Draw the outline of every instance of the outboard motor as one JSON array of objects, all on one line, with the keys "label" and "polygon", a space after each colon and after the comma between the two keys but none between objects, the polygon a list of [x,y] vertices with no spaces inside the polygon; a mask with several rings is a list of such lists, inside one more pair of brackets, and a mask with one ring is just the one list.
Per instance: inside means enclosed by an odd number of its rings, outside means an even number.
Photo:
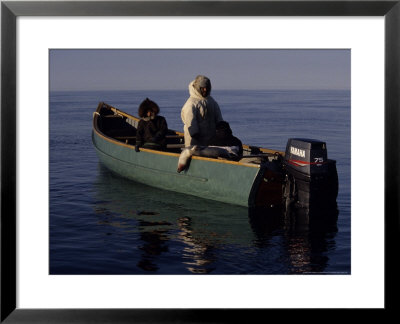
[{"label": "outboard motor", "polygon": [[285,169],[285,179],[283,195],[287,205],[293,203],[298,207],[310,208],[311,206],[320,207],[326,207],[335,206],[338,192],[338,178],[336,166],[336,161],[328,159],[327,152],[326,143],[319,140],[292,138],[288,140],[283,164]]}]

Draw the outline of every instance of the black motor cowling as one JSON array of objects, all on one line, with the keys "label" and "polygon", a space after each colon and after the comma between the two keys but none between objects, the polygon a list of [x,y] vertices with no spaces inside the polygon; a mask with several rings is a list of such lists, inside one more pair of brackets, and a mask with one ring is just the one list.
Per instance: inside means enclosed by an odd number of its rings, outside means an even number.
[{"label": "black motor cowling", "polygon": [[323,206],[335,205],[338,192],[338,178],[336,166],[336,161],[328,159],[327,152],[326,143],[319,140],[292,138],[288,140],[283,164],[285,172],[284,197],[287,203],[294,203],[300,207]]}]

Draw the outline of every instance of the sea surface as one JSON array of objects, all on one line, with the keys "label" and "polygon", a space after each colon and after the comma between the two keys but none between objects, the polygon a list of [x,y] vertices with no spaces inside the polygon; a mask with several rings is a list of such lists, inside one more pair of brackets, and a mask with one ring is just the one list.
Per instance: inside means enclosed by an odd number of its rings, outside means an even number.
[{"label": "sea surface", "polygon": [[152,188],[112,174],[99,161],[91,140],[92,116],[99,102],[103,101],[136,116],[138,105],[147,97],[157,102],[171,129],[182,131],[180,111],[188,96],[187,91],[138,91],[50,92],[50,193],[50,274],[187,274],[191,275],[212,274],[344,274],[351,274],[351,261],[350,132],[350,91],[215,91],[211,94],[220,105],[224,119],[229,122],[234,133],[243,143],[284,151],[288,137],[321,139],[327,143],[328,157],[337,161],[339,179],[338,210],[337,219],[324,226],[311,226],[301,218],[289,221],[279,213],[266,211],[259,214],[245,208]]}]

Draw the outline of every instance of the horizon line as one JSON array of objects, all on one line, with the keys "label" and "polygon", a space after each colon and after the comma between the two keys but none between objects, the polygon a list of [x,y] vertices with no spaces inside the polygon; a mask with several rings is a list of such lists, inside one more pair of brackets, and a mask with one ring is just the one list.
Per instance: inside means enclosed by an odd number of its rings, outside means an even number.
[{"label": "horizon line", "polygon": [[[287,88],[281,89],[283,88],[260,89],[255,89],[233,88],[228,88],[224,89],[213,89],[212,92],[219,91],[351,91],[351,88]],[[187,91],[187,89],[88,89],[84,90],[72,89],[57,89],[53,90],[49,89],[49,92],[85,92],[94,91],[92,92],[99,91]]]}]

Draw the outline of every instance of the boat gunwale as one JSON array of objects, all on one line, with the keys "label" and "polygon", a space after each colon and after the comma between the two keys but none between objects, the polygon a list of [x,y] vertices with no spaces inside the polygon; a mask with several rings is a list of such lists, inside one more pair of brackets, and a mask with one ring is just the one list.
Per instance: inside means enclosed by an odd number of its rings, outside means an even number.
[{"label": "boat gunwale", "polygon": [[[103,133],[98,127],[97,117],[102,116],[99,111],[104,106],[105,106],[116,114],[121,116],[127,118],[131,119],[135,121],[139,121],[139,118],[135,117],[103,102],[100,102],[93,116],[93,131],[99,136],[105,140],[114,144],[125,147],[131,149],[135,149],[135,145],[127,144],[115,139],[114,138]],[[237,165],[256,168],[260,168],[262,164],[256,164],[246,163],[238,161],[234,161],[219,159],[197,156],[192,156],[191,159],[213,162],[220,163]],[[144,148],[140,148],[140,150],[148,153],[161,155],[172,156],[179,158],[180,154],[178,153],[168,152],[149,149]],[[260,150],[275,152],[275,153],[282,154],[283,152],[271,150],[260,148]],[[173,130],[177,135],[183,136],[183,133]]]}]

